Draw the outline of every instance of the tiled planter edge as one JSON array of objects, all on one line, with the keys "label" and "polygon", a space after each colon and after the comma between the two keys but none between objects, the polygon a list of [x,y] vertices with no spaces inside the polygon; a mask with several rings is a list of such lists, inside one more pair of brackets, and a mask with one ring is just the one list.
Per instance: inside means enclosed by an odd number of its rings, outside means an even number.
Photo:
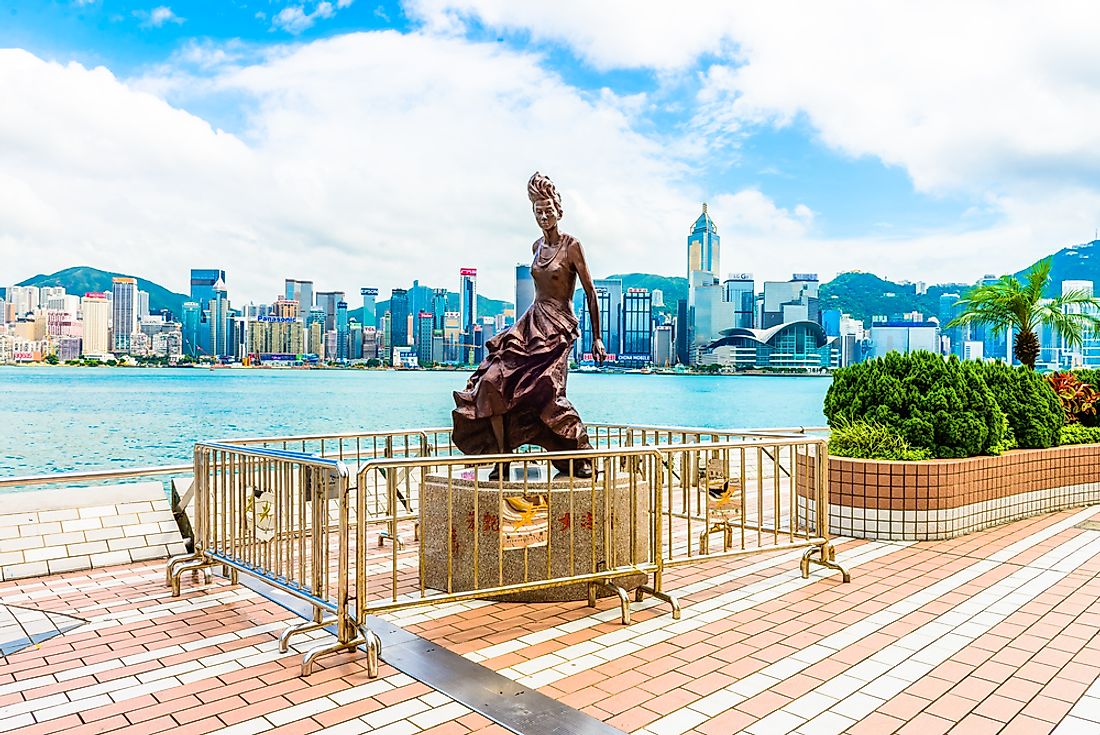
[{"label": "tiled planter edge", "polygon": [[[1000,456],[913,462],[867,460],[830,456],[829,461],[829,525],[831,534],[868,539],[913,541],[952,538],[1006,522],[1053,511],[1100,502],[1100,443],[1033,450],[1015,450]],[[811,488],[815,468],[800,460],[798,487]],[[813,509],[813,499],[798,493],[802,512]]]}]

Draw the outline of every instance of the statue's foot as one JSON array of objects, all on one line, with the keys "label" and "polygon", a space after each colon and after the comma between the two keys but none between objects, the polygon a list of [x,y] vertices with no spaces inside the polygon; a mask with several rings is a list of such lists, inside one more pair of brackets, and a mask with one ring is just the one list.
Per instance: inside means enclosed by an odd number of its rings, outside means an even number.
[{"label": "statue's foot", "polygon": [[493,468],[488,477],[489,481],[500,481],[502,468],[505,478],[507,479],[509,475],[510,463],[498,463]]},{"label": "statue's foot", "polygon": [[572,461],[567,460],[553,463],[560,476],[571,476],[576,479],[590,479],[593,475],[592,462],[589,460],[576,460]]}]

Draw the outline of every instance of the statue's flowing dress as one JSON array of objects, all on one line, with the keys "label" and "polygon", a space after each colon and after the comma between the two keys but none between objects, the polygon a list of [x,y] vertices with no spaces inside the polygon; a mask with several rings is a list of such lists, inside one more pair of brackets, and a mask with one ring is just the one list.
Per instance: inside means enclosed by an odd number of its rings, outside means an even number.
[{"label": "statue's flowing dress", "polygon": [[[571,302],[543,297],[555,280],[561,281],[563,271],[571,268],[565,257],[574,238],[563,233],[559,248],[549,262],[543,264],[537,254],[530,271],[535,285],[535,300],[513,326],[486,342],[487,356],[471,377],[466,390],[454,392],[456,407],[453,411],[453,443],[465,454],[494,454],[500,451],[490,422],[494,416],[503,416],[508,451],[525,444],[538,445],[552,452],[592,448],[585,427],[578,413],[566,396],[566,384],[570,351],[579,333]],[[564,274],[568,283],[574,281],[572,274]]]}]

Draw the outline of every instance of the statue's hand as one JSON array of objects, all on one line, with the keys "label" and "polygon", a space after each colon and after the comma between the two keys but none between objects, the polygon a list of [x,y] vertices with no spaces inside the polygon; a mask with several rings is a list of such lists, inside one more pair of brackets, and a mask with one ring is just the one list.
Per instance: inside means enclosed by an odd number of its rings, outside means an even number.
[{"label": "statue's hand", "polygon": [[601,339],[598,338],[593,341],[592,350],[593,359],[597,365],[602,365],[606,358],[606,350]]}]

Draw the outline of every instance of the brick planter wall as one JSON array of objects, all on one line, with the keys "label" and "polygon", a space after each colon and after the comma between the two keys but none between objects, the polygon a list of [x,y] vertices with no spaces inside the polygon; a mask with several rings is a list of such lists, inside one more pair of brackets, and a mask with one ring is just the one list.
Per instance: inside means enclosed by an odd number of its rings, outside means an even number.
[{"label": "brick planter wall", "polygon": [[[951,538],[1020,518],[1100,502],[1100,445],[1080,445],[1038,450],[1016,450],[997,457],[901,462],[856,459],[833,456],[829,458],[829,525],[832,534],[862,538],[888,540],[922,540]],[[802,465],[797,468],[801,487],[811,487],[814,467]],[[813,498],[799,497],[799,503],[812,508]]]}]

